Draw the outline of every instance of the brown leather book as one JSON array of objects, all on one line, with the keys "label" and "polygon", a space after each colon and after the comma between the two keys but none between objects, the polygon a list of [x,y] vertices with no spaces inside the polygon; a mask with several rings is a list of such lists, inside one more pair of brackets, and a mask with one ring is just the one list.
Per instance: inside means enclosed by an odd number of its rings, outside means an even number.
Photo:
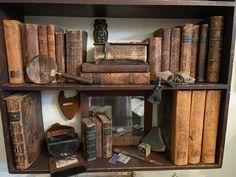
[{"label": "brown leather book", "polygon": [[171,42],[170,44],[171,34],[171,28],[167,29],[161,29],[163,28],[159,29],[153,32],[153,36],[156,37],[161,37],[162,39],[162,68],[161,66],[162,70],[160,71],[166,71],[170,70],[170,50]]},{"label": "brown leather book", "polygon": [[191,102],[191,91],[176,91],[174,95],[173,115],[172,120],[172,125],[171,146],[171,156],[172,162],[176,165],[186,165],[188,162],[188,155],[189,125],[190,114]]},{"label": "brown leather book", "polygon": [[95,116],[90,118],[93,119],[91,120],[95,123],[96,139],[96,157],[98,158],[102,157],[103,152],[102,151],[102,124],[100,120]]},{"label": "brown leather book", "polygon": [[48,54],[49,58],[55,61],[56,59],[56,53],[55,42],[55,38],[56,26],[51,24],[49,25],[47,25],[47,32],[48,48]]},{"label": "brown leather book", "polygon": [[221,95],[221,91],[219,90],[209,90],[206,95],[205,114],[204,121],[202,147],[201,162],[206,163],[214,163],[215,161],[216,145],[217,135],[219,116],[220,105]]},{"label": "brown leather book", "polygon": [[131,85],[129,84],[138,85],[145,85],[150,84],[150,73],[148,72],[146,73],[81,73],[81,77],[84,78],[88,79],[93,80],[93,84],[104,85]]},{"label": "brown leather book", "polygon": [[196,78],[196,68],[197,62],[198,52],[199,36],[199,25],[193,25],[192,41],[191,56],[191,65],[190,76],[194,78]]},{"label": "brown leather book", "polygon": [[8,67],[9,82],[12,84],[21,84],[25,82],[24,78],[23,65],[22,49],[21,42],[20,23],[19,21],[13,20],[3,20],[3,24],[5,41],[6,50]]},{"label": "brown leather book", "polygon": [[22,44],[22,50],[24,66],[25,80],[26,82],[30,82],[30,81],[26,73],[26,70],[28,62],[34,57],[38,55],[39,55],[39,51],[38,36],[38,29],[37,24],[20,24]]},{"label": "brown leather book", "polygon": [[[65,35],[63,30],[60,30],[56,31],[55,37],[56,53],[56,59],[58,72],[62,73],[65,72]],[[57,81],[58,83],[62,83],[66,81],[66,79],[60,76],[57,76]]]},{"label": "brown leather book", "polygon": [[205,80],[206,70],[207,60],[208,42],[208,38],[209,32],[208,34],[209,25],[206,23],[202,23],[200,26],[200,33],[199,50],[198,58],[197,69],[197,82],[204,82]]},{"label": "brown leather book", "polygon": [[196,164],[200,162],[201,150],[202,141],[203,123],[204,117],[205,103],[206,91],[192,91],[191,110],[190,118],[189,135],[189,146],[188,159],[189,163],[194,164]]},{"label": "brown leather book", "polygon": [[112,155],[112,122],[111,118],[110,118],[105,114],[101,115],[97,115],[97,116],[101,122],[102,124],[102,138],[103,158],[110,158]]},{"label": "brown leather book", "polygon": [[180,71],[190,76],[191,66],[191,56],[192,42],[193,24],[185,24],[182,28],[181,48],[181,52],[180,67]]},{"label": "brown leather book", "polygon": [[86,61],[87,45],[87,33],[78,29],[67,29],[66,32],[66,70],[68,74],[75,75],[75,76],[80,75],[82,63]]},{"label": "brown leather book", "polygon": [[175,27],[171,29],[171,41],[170,58],[170,71],[173,73],[175,73],[179,71],[180,54],[180,48],[181,32],[181,27]]},{"label": "brown leather book", "polygon": [[10,130],[15,159],[16,168],[21,170],[26,169],[35,161],[40,153],[42,148],[42,144],[44,140],[44,130],[43,125],[42,110],[41,97],[40,92],[28,92],[26,93],[18,93],[5,98],[10,126]]},{"label": "brown leather book", "polygon": [[222,16],[212,16],[210,19],[210,23],[209,50],[208,56],[207,75],[207,82],[215,83],[219,81],[220,66],[221,54],[222,47],[223,33],[224,21],[224,17]]},{"label": "brown leather book", "polygon": [[47,29],[47,25],[38,25],[38,32],[39,48],[39,54],[44,56],[48,56],[49,52],[48,54],[48,40]]}]

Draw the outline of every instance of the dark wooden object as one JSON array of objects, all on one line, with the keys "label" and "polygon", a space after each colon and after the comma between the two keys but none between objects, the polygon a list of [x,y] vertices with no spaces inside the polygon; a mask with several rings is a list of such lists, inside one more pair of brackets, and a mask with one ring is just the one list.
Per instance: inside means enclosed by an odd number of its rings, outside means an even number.
[{"label": "dark wooden object", "polygon": [[[185,169],[220,168],[222,165],[227,121],[232,70],[233,57],[235,44],[235,23],[236,19],[235,12],[235,2],[231,1],[190,1],[186,0],[178,1],[147,0],[148,1],[138,0],[118,0],[114,1],[100,0],[56,0],[52,1],[42,0],[35,1],[29,0],[0,0],[0,19],[16,19],[23,22],[24,16],[29,15],[37,16],[41,15],[54,16],[69,16],[92,17],[118,17],[135,18],[139,17],[144,18],[194,18],[203,19],[215,15],[223,15],[225,19],[221,66],[220,77],[220,84],[197,84],[186,86],[179,86],[175,88],[164,87],[165,90],[191,90],[218,89],[222,90],[218,132],[217,140],[216,159],[216,163],[207,165],[201,163],[196,165],[175,166],[167,157],[165,153],[151,153],[152,158],[158,161],[163,165],[153,165],[139,160],[133,159],[126,165],[119,163],[115,166],[107,162],[107,159],[98,159],[95,161],[87,163],[88,171],[92,172],[105,171],[119,171],[150,170]],[[6,56],[2,23],[0,23],[0,64],[1,68],[0,73],[0,81],[1,85],[0,94],[0,103],[3,127],[4,139],[6,150],[9,173],[49,173],[48,164],[48,157],[46,153],[42,152],[39,157],[31,167],[24,171],[16,170],[14,161],[13,150],[10,137],[9,125],[4,98],[17,91],[42,90],[68,90],[72,89],[82,91],[82,96],[105,95],[145,95],[145,99],[152,93],[153,85],[131,86],[81,86],[73,83],[41,85],[29,84],[11,85],[8,81]],[[151,123],[151,117],[152,105],[148,102],[145,110],[145,123],[145,130],[149,130]],[[136,147],[122,147],[123,150],[134,152],[138,149]],[[86,108],[81,106],[81,111],[86,112]]]}]

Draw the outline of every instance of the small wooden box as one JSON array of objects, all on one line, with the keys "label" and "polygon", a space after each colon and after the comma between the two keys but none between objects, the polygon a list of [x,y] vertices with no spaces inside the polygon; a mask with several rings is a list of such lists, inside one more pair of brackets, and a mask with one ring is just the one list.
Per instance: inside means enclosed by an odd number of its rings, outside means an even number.
[{"label": "small wooden box", "polygon": [[124,59],[135,60],[140,61],[147,62],[148,44],[148,42],[137,42],[133,43],[95,43],[94,46],[94,58],[95,62],[102,59]]}]

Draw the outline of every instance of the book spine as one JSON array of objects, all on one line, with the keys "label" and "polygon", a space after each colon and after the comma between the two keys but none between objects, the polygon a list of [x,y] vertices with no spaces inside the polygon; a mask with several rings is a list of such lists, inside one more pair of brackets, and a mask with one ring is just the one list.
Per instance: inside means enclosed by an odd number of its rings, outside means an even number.
[{"label": "book spine", "polygon": [[170,55],[171,53],[170,58],[170,71],[173,73],[175,73],[179,71],[180,54],[180,46],[181,32],[181,28],[179,27],[174,27],[176,28],[172,28],[171,35],[171,47],[170,51],[171,49]]},{"label": "book spine", "polygon": [[87,147],[87,160],[90,161],[95,160],[96,158],[96,135],[95,126],[91,126],[93,127],[87,127],[86,130],[86,135],[87,139],[86,137],[87,141],[86,140]]},{"label": "book spine", "polygon": [[[57,31],[56,34],[55,38],[56,52],[56,60],[59,74],[60,73],[64,73],[65,71],[65,43],[64,32],[62,31]],[[60,76],[57,77],[57,82],[60,83],[66,82],[65,81],[66,79]]]},{"label": "book spine", "polygon": [[[148,60],[150,68],[150,80],[152,80],[156,78],[159,72],[161,72],[161,59],[162,43],[162,38],[160,37],[151,37],[149,43],[149,55]],[[137,66],[139,66],[138,64]]]},{"label": "book spine", "polygon": [[198,52],[199,36],[199,25],[193,25],[192,41],[191,56],[191,65],[190,76],[194,78],[196,78],[196,70],[197,60]]},{"label": "book spine", "polygon": [[202,147],[201,162],[206,163],[214,163],[215,161],[216,144],[217,136],[218,124],[220,105],[221,95],[221,91],[219,90],[209,90],[211,91],[207,91],[206,95],[205,114],[204,121]]},{"label": "book spine", "polygon": [[181,49],[180,69],[180,71],[184,73],[185,74],[190,76],[191,64],[191,54],[192,42],[193,24],[185,24],[182,29]]},{"label": "book spine", "polygon": [[174,105],[173,110],[172,125],[171,146],[171,158],[174,164],[177,165],[186,165],[188,162],[188,149],[189,129],[189,120],[190,116],[191,100],[191,91],[176,91],[174,97]]},{"label": "book spine", "polygon": [[191,110],[190,119],[189,138],[189,150],[188,157],[189,163],[194,164],[196,164],[200,162],[201,150],[202,141],[203,123],[204,117],[205,103],[206,91],[192,91]]},{"label": "book spine", "polygon": [[203,82],[205,81],[206,65],[207,60],[208,40],[208,24],[201,24],[200,30],[200,34],[199,49],[198,59],[197,70],[197,81],[199,82]]},{"label": "book spine", "polygon": [[7,56],[8,68],[9,82],[12,84],[21,84],[25,82],[24,78],[23,65],[22,49],[21,44],[21,43],[20,22],[19,22],[15,20],[3,20],[4,35],[5,39],[6,52]]},{"label": "book spine", "polygon": [[145,85],[150,83],[150,74],[149,72],[147,73],[81,73],[81,77],[84,78],[88,79],[93,80],[93,84],[104,85],[127,85],[131,84],[140,85]]},{"label": "book spine", "polygon": [[91,118],[94,123],[95,123],[96,137],[96,157],[98,158],[102,157],[102,124],[98,118],[97,117],[93,117]]},{"label": "book spine", "polygon": [[103,158],[110,158],[112,155],[112,126],[111,122],[108,122],[102,125],[103,127],[103,132],[102,130],[103,138]]},{"label": "book spine", "polygon": [[224,20],[223,16],[212,16],[210,22],[210,27],[209,46],[208,60],[207,71],[207,82],[215,83],[219,81],[220,66],[221,54],[222,44],[223,32]]},{"label": "book spine", "polygon": [[47,25],[38,25],[38,33],[39,49],[39,54],[44,56],[48,56],[49,55],[48,52],[48,42],[47,35],[48,37],[47,32]]}]

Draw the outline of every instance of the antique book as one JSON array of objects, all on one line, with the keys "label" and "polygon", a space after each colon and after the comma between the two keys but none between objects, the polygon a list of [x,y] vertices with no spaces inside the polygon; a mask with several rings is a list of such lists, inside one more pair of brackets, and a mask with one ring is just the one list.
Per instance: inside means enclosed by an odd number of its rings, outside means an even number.
[{"label": "antique book", "polygon": [[[56,52],[56,59],[58,72],[62,73],[65,72],[65,36],[64,31],[60,29],[61,30],[57,30],[55,34],[55,38]],[[57,76],[57,81],[58,83],[62,83],[65,82],[66,79],[60,76]]]},{"label": "antique book", "polygon": [[103,114],[101,115],[97,115],[97,116],[100,120],[102,124],[102,146],[103,158],[110,158],[112,155],[112,122],[111,117],[110,119],[107,115]]},{"label": "antique book", "polygon": [[220,108],[221,92],[220,90],[208,90],[206,94],[205,114],[204,121],[203,134],[202,145],[201,162],[206,163],[213,163],[215,162],[216,144],[218,127],[219,115]]},{"label": "antique book", "polygon": [[4,35],[5,39],[6,53],[7,57],[8,69],[9,82],[12,84],[21,84],[25,82],[24,78],[23,65],[22,47],[21,43],[20,22],[15,20],[3,20]]},{"label": "antique book", "polygon": [[101,64],[87,63],[83,63],[82,66],[82,72],[87,73],[111,73],[128,72],[126,73],[133,72],[149,72],[149,65],[146,63],[141,64],[137,65],[127,65],[109,64]]},{"label": "antique book", "polygon": [[196,164],[200,162],[201,150],[202,141],[203,123],[204,118],[205,102],[206,91],[194,91],[196,90],[192,91],[191,110],[190,116],[189,135],[189,144],[188,146],[189,150],[188,155],[188,159],[189,163],[194,164]]},{"label": "antique book", "polygon": [[40,55],[47,56],[49,55],[48,48],[48,44],[47,25],[38,25],[38,32],[39,52]]},{"label": "antique book", "polygon": [[200,26],[200,32],[199,49],[198,57],[197,70],[197,79],[196,77],[197,82],[204,82],[205,80],[206,71],[207,61],[208,42],[208,33],[209,25],[206,23],[202,23]]},{"label": "antique book", "polygon": [[39,51],[38,36],[38,29],[37,24],[20,24],[21,36],[22,49],[23,63],[23,67],[25,76],[25,80],[26,82],[30,82],[30,81],[26,73],[26,70],[28,62],[34,57],[38,55],[39,55]]},{"label": "antique book", "polygon": [[170,56],[170,71],[173,73],[175,73],[179,71],[180,54],[180,49],[181,33],[181,27],[173,27],[171,30],[171,39]]},{"label": "antique book", "polygon": [[95,123],[89,118],[82,118],[81,121],[81,132],[82,144],[83,154],[85,158],[89,161],[95,160],[96,158],[96,138]]},{"label": "antique book", "polygon": [[196,78],[196,68],[197,62],[198,52],[199,36],[199,25],[193,25],[192,41],[191,56],[191,65],[190,76],[194,78]]},{"label": "antique book", "polygon": [[81,73],[81,77],[84,78],[88,79],[93,80],[93,84],[104,85],[127,85],[131,84],[136,85],[145,85],[150,83],[150,73],[148,72],[144,73]]},{"label": "antique book", "polygon": [[103,98],[99,97],[92,97],[91,102],[91,106],[89,108],[89,112],[90,116],[95,116],[99,114],[105,114],[110,118],[112,119],[112,106],[107,104],[104,106],[94,106],[92,105],[97,105],[98,101],[100,103],[103,101],[100,99],[104,99],[104,96]]},{"label": "antique book", "polygon": [[95,123],[96,139],[96,157],[98,158],[102,157],[102,124],[100,120],[96,116],[92,116],[94,117],[91,117],[92,121]]},{"label": "antique book", "polygon": [[22,93],[17,93],[6,98],[5,98],[10,126],[10,130],[15,159],[16,168],[21,170],[26,169],[35,161],[40,153],[42,148],[42,144],[44,141],[44,130],[43,125],[42,110],[41,97],[40,92],[29,92],[25,93],[21,92]]},{"label": "antique book", "polygon": [[188,162],[188,155],[189,125],[190,112],[191,104],[191,91],[175,91],[174,97],[173,108],[172,126],[171,145],[171,158],[172,162],[176,165],[186,165]]},{"label": "antique book", "polygon": [[161,29],[163,28],[159,29],[153,32],[153,36],[156,37],[161,37],[162,39],[162,50],[161,54],[162,56],[161,71],[166,71],[170,70],[170,50],[171,42],[170,44],[171,40],[170,41],[171,37],[171,28],[165,29]]},{"label": "antique book", "polygon": [[192,42],[193,24],[185,24],[182,28],[181,48],[180,68],[180,71],[190,76],[191,66],[191,54]]},{"label": "antique book", "polygon": [[222,16],[212,16],[210,19],[210,25],[209,44],[208,60],[207,69],[207,77],[206,81],[208,82],[215,83],[219,81],[220,66],[221,54],[222,45],[223,35],[224,17]]},{"label": "antique book", "polygon": [[94,46],[94,61],[97,62],[97,61],[105,59],[110,60],[114,59],[119,60],[124,60],[122,59],[131,60],[136,60],[144,62],[148,61],[147,60],[147,49],[148,43],[144,42],[132,42],[128,43],[95,43]]},{"label": "antique book", "polygon": [[47,32],[48,48],[48,54],[49,58],[55,61],[56,59],[56,55],[55,40],[55,36],[56,26],[51,24],[50,24],[48,25],[47,26]]},{"label": "antique book", "polygon": [[81,70],[81,66],[84,61],[85,63],[87,52],[87,32],[79,30],[80,29],[67,29],[66,32],[66,70],[68,74],[75,75],[75,76],[80,75]]}]

